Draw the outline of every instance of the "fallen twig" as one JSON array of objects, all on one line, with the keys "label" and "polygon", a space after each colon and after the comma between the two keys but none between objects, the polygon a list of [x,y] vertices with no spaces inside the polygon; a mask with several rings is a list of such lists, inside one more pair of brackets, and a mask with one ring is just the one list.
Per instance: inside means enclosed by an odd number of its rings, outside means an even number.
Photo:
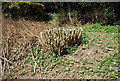
[{"label": "fallen twig", "polygon": [[34,70],[34,74],[36,71],[36,66],[37,64],[33,55],[32,53],[32,58],[35,63]]},{"label": "fallen twig", "polygon": [[21,21],[22,26],[33,36],[37,37],[39,36],[37,36],[30,31]]},{"label": "fallen twig", "polygon": [[36,68],[37,64],[35,60],[35,58],[32,51],[31,52],[32,58],[35,63],[34,70],[34,74],[36,72]]},{"label": "fallen twig", "polygon": [[13,63],[5,58],[4,59],[1,55],[0,58],[4,60],[5,61],[9,62],[10,64],[14,64]]}]

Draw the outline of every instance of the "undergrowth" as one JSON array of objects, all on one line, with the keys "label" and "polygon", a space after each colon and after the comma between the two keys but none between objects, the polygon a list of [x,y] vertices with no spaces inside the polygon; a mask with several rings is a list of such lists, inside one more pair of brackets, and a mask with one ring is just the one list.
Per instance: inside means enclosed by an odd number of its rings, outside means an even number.
[{"label": "undergrowth", "polygon": [[[32,38],[31,34],[27,33],[29,34],[26,36],[22,33],[27,31],[25,30],[19,33],[23,36],[30,39],[27,39],[28,40],[23,43],[23,42],[20,43],[15,36],[13,32],[12,31],[9,35],[7,31],[6,33],[8,37],[8,38],[4,36],[4,40],[6,40],[4,44],[4,50],[3,52],[4,62],[3,66],[5,74],[4,74],[3,78],[7,78],[11,79],[15,78],[19,78],[19,76],[33,76],[38,73],[38,74],[45,75],[50,74],[55,77],[56,76],[63,72],[68,72],[68,76],[70,71],[72,71],[74,75],[70,74],[73,75],[69,77],[74,78],[78,78],[77,74],[78,75],[82,76],[79,78],[84,78],[85,75],[95,75],[104,78],[110,78],[114,79],[118,77],[119,77],[119,75],[117,67],[119,67],[117,57],[117,52],[114,50],[118,47],[111,44],[112,43],[111,40],[117,40],[119,39],[117,35],[116,34],[102,33],[101,32],[112,32],[117,33],[118,29],[119,26],[106,26],[104,27],[98,24],[94,24],[96,25],[87,26],[83,26],[84,32],[82,32],[80,40],[80,42],[73,46],[69,47],[65,47],[64,46],[63,51],[61,56],[57,56],[55,53],[48,51],[46,51],[39,46],[38,41],[36,43],[36,40],[29,40],[31,39],[35,39],[36,38]],[[97,57],[92,63],[91,58],[88,59],[86,58],[88,55],[84,53],[85,51],[89,50],[90,46],[94,46],[98,44],[102,51],[100,54],[100,50],[99,50],[95,48],[91,54],[90,53],[91,57],[95,55],[95,54],[99,56],[101,55],[101,57]],[[108,42],[104,46],[103,42],[104,44],[106,37],[105,37],[103,41],[102,38],[96,37],[95,36],[100,36],[104,35],[106,36],[109,34],[108,38],[110,38]],[[98,33],[100,33],[100,34],[93,32],[93,34],[91,34],[85,31],[102,31]],[[66,29],[69,29],[78,28],[80,27],[66,27]],[[81,49],[80,52],[76,52],[77,49]],[[14,30],[16,29],[14,28],[13,28]],[[7,61],[4,60],[7,59]],[[11,30],[13,29],[8,29]],[[113,53],[112,51],[113,49]]]}]

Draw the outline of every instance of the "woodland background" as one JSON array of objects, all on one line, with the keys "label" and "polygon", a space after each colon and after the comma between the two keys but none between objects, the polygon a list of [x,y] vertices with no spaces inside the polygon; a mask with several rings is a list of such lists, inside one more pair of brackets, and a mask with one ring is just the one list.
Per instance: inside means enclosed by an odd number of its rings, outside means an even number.
[{"label": "woodland background", "polygon": [[2,7],[3,13],[7,13],[5,15],[5,17],[11,17],[15,19],[23,18],[28,19],[39,21],[43,21],[47,22],[51,20],[54,20],[56,24],[60,25],[67,24],[77,25],[78,24],[95,23],[99,23],[103,25],[115,25],[120,24],[120,5],[119,3],[115,2],[112,3],[108,2],[104,3],[106,2],[48,2],[50,3],[46,2],[3,2],[2,5],[3,5]]}]

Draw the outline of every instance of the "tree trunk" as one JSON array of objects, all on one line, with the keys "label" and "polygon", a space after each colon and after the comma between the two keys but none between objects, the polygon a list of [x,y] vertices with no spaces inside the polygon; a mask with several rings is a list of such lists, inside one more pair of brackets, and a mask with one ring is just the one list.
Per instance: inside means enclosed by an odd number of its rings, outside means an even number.
[{"label": "tree trunk", "polygon": [[68,17],[71,24],[73,23],[71,16],[71,9],[69,3],[68,4]]}]

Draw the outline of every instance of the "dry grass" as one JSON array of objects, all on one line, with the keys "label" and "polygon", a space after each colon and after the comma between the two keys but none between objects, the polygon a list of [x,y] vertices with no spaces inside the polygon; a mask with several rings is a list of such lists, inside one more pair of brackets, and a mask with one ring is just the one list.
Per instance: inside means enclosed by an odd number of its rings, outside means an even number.
[{"label": "dry grass", "polygon": [[[12,65],[16,65],[13,63],[16,61],[18,61],[18,59],[22,59],[21,60],[26,56],[23,54],[30,53],[32,54],[32,51],[30,49],[34,46],[36,46],[40,44],[37,41],[35,36],[37,36],[39,32],[44,30],[45,28],[44,23],[41,22],[41,23],[22,20],[14,21],[11,19],[3,19],[2,30],[3,35],[2,42],[3,40],[2,45],[2,56],[0,58],[3,59],[3,72],[6,72],[6,69],[5,68],[12,64]],[[33,60],[34,62],[34,59],[32,56]]]}]

